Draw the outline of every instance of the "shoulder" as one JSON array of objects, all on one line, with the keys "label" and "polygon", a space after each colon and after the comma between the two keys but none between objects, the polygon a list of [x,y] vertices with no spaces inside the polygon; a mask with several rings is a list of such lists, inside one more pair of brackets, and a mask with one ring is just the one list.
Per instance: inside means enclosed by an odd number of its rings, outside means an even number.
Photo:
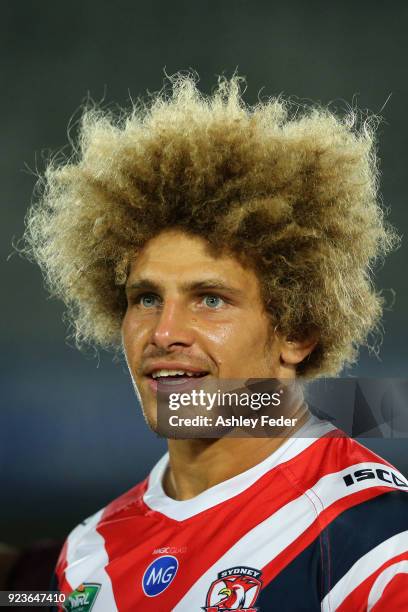
[{"label": "shoulder", "polygon": [[383,458],[337,429],[333,429],[316,440],[296,440],[295,443],[300,451],[288,461],[281,464],[279,468],[293,487],[300,493],[304,494],[319,514],[335,504],[336,510],[341,512],[350,507],[390,490],[408,491],[408,480],[396,468]]},{"label": "shoulder", "polygon": [[71,573],[76,576],[79,569],[93,557],[97,558],[104,555],[104,540],[100,534],[100,530],[107,525],[120,523],[121,519],[129,513],[137,513],[143,505],[143,497],[147,484],[146,479],[111,502],[105,507],[83,521],[70,532],[61,551],[56,568],[56,575],[58,579],[60,588],[69,590],[70,586],[81,580],[69,579]]},{"label": "shoulder", "polygon": [[408,529],[408,480],[401,472],[384,459],[354,440],[346,437],[336,440],[330,459],[330,451],[324,461],[331,462],[331,466],[315,483],[310,490],[315,500],[316,505],[321,507],[320,517],[323,521],[323,532],[330,546],[332,567],[339,567],[342,560],[347,559],[347,563],[351,563],[370,549]]}]

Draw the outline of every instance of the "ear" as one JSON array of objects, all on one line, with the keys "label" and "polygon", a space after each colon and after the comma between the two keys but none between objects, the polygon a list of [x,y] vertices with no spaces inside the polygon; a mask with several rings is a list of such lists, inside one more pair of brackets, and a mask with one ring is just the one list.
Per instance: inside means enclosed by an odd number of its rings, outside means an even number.
[{"label": "ear", "polygon": [[318,338],[314,335],[303,340],[297,341],[291,341],[285,338],[282,338],[280,344],[280,359],[282,365],[295,366],[302,362],[308,355],[312,353],[318,342]]}]

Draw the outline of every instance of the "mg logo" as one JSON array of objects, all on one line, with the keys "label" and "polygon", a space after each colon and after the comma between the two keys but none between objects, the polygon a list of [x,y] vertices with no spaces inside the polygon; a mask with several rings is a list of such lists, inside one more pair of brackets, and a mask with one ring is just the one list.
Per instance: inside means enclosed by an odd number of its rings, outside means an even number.
[{"label": "mg logo", "polygon": [[142,580],[142,585],[144,593],[149,597],[154,597],[162,593],[172,582],[178,570],[178,560],[173,556],[169,555],[165,555],[154,560],[145,571]]}]

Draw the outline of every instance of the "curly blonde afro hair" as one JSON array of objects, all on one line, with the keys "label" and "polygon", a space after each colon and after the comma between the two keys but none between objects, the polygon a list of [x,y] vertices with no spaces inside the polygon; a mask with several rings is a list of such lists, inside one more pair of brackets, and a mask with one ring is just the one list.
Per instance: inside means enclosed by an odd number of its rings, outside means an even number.
[{"label": "curly blonde afro hair", "polygon": [[249,107],[242,101],[240,78],[220,79],[213,95],[205,96],[198,91],[193,76],[177,75],[170,80],[171,87],[150,98],[148,103],[137,102],[128,113],[115,114],[92,107],[83,112],[77,148],[71,159],[49,165],[42,181],[41,196],[29,211],[26,235],[28,253],[41,265],[51,293],[65,301],[78,344],[91,343],[105,347],[121,347],[121,321],[126,310],[125,285],[130,262],[151,238],[166,229],[176,228],[204,238],[214,254],[232,253],[257,273],[272,326],[289,339],[301,339],[313,334],[318,337],[317,347],[299,369],[299,375],[333,374],[355,359],[358,346],[367,342],[368,334],[378,326],[383,300],[375,291],[369,274],[376,259],[386,253],[396,242],[395,232],[385,224],[377,196],[378,177],[373,136],[375,121],[359,121],[355,112],[340,118],[327,109],[311,105],[303,107],[276,97]]}]

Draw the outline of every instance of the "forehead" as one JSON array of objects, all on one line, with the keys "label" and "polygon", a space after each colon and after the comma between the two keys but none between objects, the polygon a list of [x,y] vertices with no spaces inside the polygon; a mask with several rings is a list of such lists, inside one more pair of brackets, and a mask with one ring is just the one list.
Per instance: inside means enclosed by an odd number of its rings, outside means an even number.
[{"label": "forehead", "polygon": [[128,283],[142,278],[163,284],[180,281],[179,283],[200,281],[217,278],[226,284],[259,290],[259,282],[255,272],[244,266],[233,255],[225,255],[215,256],[209,252],[208,243],[203,239],[197,236],[192,236],[180,231],[166,231],[151,239],[144,248],[132,262],[128,279]]}]

